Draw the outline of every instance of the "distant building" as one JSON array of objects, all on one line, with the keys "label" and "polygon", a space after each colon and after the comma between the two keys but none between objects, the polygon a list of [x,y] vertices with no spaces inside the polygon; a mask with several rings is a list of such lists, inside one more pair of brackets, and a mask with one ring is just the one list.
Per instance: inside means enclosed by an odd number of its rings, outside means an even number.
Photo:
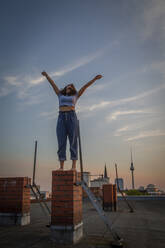
[{"label": "distant building", "polygon": [[157,188],[155,184],[148,184],[146,188],[147,193],[151,194],[152,195],[157,195],[161,194],[160,190]]},{"label": "distant building", "polygon": [[[123,178],[119,178],[117,179],[116,177],[115,182],[115,184],[119,186],[120,190],[124,190],[124,182]],[[118,188],[117,189],[118,191]]]},{"label": "distant building", "polygon": [[91,187],[98,187],[103,188],[101,187],[105,184],[109,184],[110,179],[107,174],[107,170],[106,165],[105,163],[104,173],[104,177],[102,174],[102,176],[97,178],[90,181]]},{"label": "distant building", "polygon": [[86,183],[89,188],[90,186],[90,172],[83,172],[83,178]]},{"label": "distant building", "polygon": [[98,187],[103,188],[101,187],[105,184],[109,184],[109,178],[100,177],[92,180],[91,180],[90,184],[91,182],[91,187]]},{"label": "distant building", "polygon": [[145,187],[143,186],[141,186],[137,189],[142,192],[145,191]]}]

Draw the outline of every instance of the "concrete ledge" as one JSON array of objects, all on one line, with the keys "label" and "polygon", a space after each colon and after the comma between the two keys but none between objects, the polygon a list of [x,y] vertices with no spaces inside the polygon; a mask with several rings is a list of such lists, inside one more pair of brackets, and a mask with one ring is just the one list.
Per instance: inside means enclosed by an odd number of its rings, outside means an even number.
[{"label": "concrete ledge", "polygon": [[83,236],[83,224],[82,222],[77,225],[70,225],[63,226],[51,225],[50,230],[51,228],[51,235],[52,241],[58,244],[75,244],[79,242]]},{"label": "concrete ledge", "polygon": [[[141,200],[165,200],[165,196],[161,196],[147,195],[144,196],[142,195],[138,196],[124,196],[127,198],[125,199],[137,201],[138,199],[138,201]],[[118,201],[119,200],[123,200],[123,197],[121,196],[117,196]]]},{"label": "concrete ledge", "polygon": [[8,225],[18,225],[23,226],[29,224],[30,224],[30,212],[28,213],[23,213],[25,214],[19,213],[0,213],[0,224],[1,226]]}]

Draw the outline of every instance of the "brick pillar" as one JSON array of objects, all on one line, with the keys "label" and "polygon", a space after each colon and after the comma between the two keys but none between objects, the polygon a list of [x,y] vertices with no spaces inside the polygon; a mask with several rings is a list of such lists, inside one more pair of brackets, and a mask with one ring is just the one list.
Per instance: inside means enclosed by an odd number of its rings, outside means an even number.
[{"label": "brick pillar", "polygon": [[0,178],[0,225],[25,225],[30,223],[30,189],[26,186],[30,183],[30,179],[27,177],[12,177],[8,178]]},{"label": "brick pillar", "polygon": [[111,184],[106,184],[104,185],[103,186],[103,208],[104,210],[107,209],[112,211],[113,201],[113,185]]},{"label": "brick pillar", "polygon": [[75,183],[80,180],[80,173],[71,170],[67,171],[62,171],[58,170],[52,172],[52,191],[51,214],[51,226],[52,240],[57,243],[64,244],[74,244],[78,242],[82,238],[83,234],[82,211],[82,186],[76,186]]}]

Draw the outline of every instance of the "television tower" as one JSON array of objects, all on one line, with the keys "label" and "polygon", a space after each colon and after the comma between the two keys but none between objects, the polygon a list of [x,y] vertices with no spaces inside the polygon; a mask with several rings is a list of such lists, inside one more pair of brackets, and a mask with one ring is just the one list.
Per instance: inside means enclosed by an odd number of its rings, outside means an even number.
[{"label": "television tower", "polygon": [[132,189],[136,188],[134,186],[134,168],[132,156],[132,147],[131,150],[131,164],[130,168],[132,176]]}]

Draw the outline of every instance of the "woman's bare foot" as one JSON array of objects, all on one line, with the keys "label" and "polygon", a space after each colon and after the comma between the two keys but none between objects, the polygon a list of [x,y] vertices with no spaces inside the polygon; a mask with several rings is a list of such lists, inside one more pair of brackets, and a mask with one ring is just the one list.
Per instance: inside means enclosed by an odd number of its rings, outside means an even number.
[{"label": "woman's bare foot", "polygon": [[76,160],[72,160],[72,166],[71,170],[76,170]]},{"label": "woman's bare foot", "polygon": [[60,168],[57,170],[64,170],[64,161],[60,161]]}]

